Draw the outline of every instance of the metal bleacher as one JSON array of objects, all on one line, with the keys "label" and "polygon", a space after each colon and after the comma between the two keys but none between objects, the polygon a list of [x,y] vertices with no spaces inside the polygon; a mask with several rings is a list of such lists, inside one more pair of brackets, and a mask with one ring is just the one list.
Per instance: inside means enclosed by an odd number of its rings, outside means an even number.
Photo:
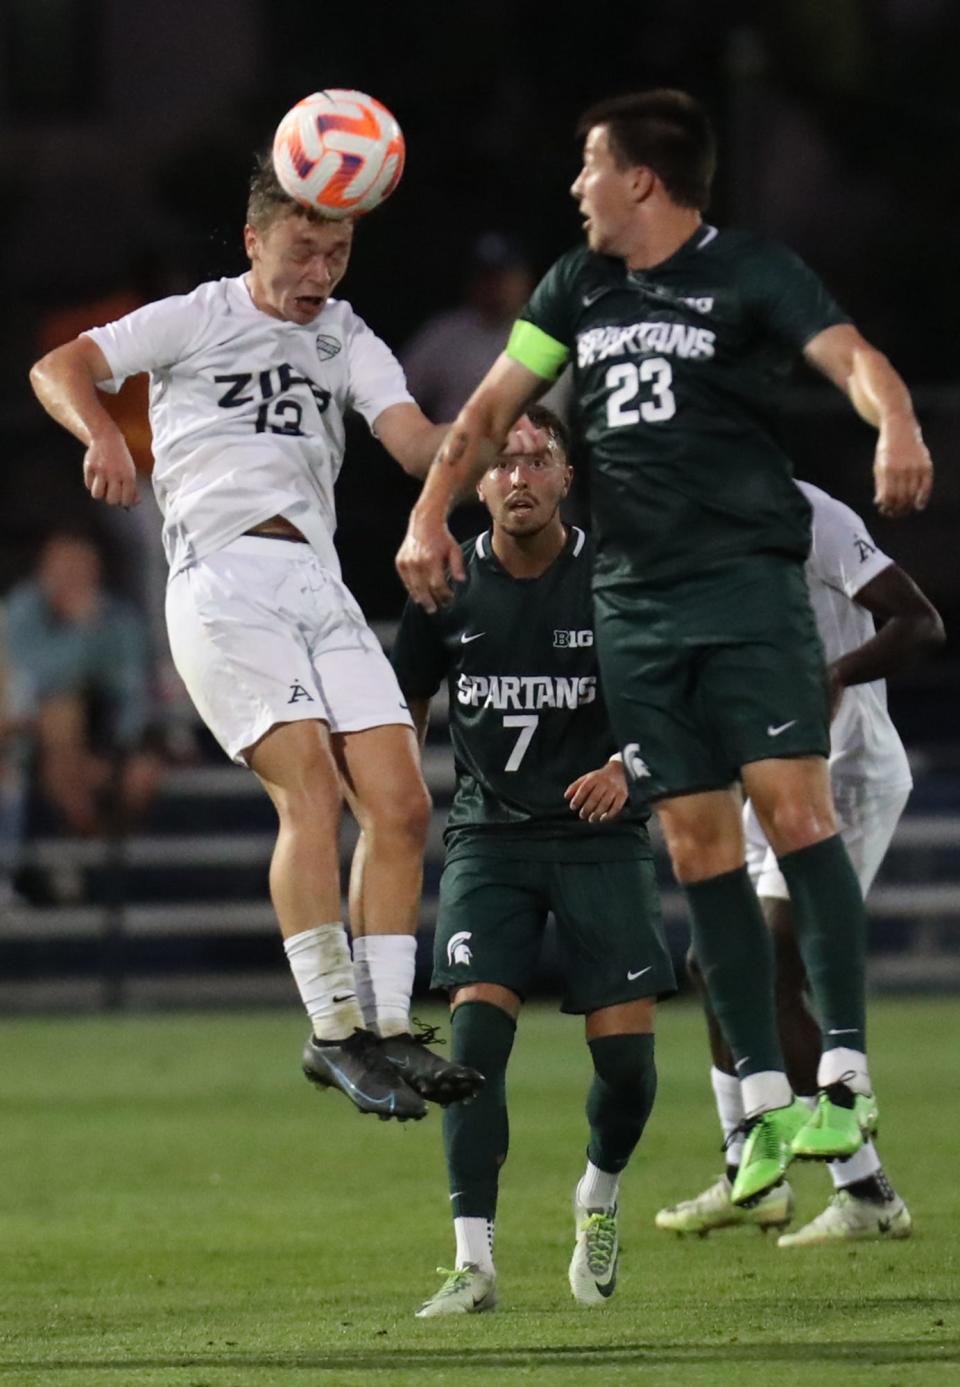
[{"label": "metal bleacher", "polygon": [[[4,910],[0,929],[0,1005],[5,1013],[61,1006],[84,1008],[264,1004],[291,1000],[291,988],[267,894],[267,870],[274,834],[274,811],[249,773],[227,764],[178,768],[170,773],[147,824],[126,840],[87,841],[41,838],[26,845],[26,864],[39,875],[69,864],[83,883],[82,905],[14,905]],[[960,988],[960,814],[956,809],[960,767],[939,751],[914,753],[916,789],[870,899],[871,933],[870,978],[875,987],[889,989]],[[427,853],[419,966],[421,985],[426,977],[442,851],[442,828],[454,783],[442,715],[425,752],[425,772],[435,803]],[[679,959],[687,943],[683,903],[672,881],[661,842],[655,841],[670,946]],[[341,845],[345,868],[355,840],[355,827],[346,821]],[[549,984],[550,954],[547,950],[544,980]]]}]

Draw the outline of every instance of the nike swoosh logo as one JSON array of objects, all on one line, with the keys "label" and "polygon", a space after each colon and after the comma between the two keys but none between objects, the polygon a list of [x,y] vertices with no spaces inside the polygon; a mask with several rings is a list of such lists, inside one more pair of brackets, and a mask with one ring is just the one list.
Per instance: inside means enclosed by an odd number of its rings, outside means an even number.
[{"label": "nike swoosh logo", "polygon": [[635,972],[628,970],[627,973],[627,980],[631,982],[639,978],[652,969],[652,965],[648,965],[647,967]]},{"label": "nike swoosh logo", "polygon": [[735,1069],[739,1070],[742,1066],[749,1062],[751,1057],[747,1056],[740,1060],[735,1062]]},{"label": "nike swoosh logo", "polygon": [[610,291],[608,286],[601,286],[590,291],[582,296],[582,306],[589,307],[600,298]]},{"label": "nike swoosh logo", "polygon": [[485,632],[482,632],[469,635],[465,633],[461,635],[460,640],[461,644],[467,644],[485,635]]},{"label": "nike swoosh logo", "polygon": [[833,1028],[827,1031],[827,1035],[858,1034],[858,1028],[851,1028],[837,1029]]},{"label": "nike swoosh logo", "polygon": [[336,1004],[355,999],[355,993],[350,993],[346,994],[342,994],[334,995],[332,999],[334,1004]]},{"label": "nike swoosh logo", "polygon": [[769,737],[776,737],[796,724],[797,720],[796,718],[778,726],[768,725],[766,730]]}]

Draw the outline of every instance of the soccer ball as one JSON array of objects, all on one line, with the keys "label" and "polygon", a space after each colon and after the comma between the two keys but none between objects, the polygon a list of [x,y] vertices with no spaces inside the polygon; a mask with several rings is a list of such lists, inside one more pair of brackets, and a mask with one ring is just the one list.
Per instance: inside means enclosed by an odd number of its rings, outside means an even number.
[{"label": "soccer ball", "polygon": [[273,161],[277,178],[284,191],[298,202],[334,220],[369,212],[387,198],[398,185],[404,165],[405,145],[401,129],[390,111],[376,99],[355,90],[332,89],[312,94],[296,104],[279,123],[273,143]]}]

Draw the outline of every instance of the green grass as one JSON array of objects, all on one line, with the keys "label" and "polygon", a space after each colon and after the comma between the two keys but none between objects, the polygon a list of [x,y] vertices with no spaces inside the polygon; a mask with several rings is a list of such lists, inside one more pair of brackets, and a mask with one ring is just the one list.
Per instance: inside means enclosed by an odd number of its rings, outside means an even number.
[{"label": "green grass", "polygon": [[[359,1117],[340,1095],[316,1095],[297,1074],[303,1023],[291,1013],[15,1021],[0,1028],[0,1382],[23,1387],[267,1387],[521,1382],[536,1384],[639,1382],[665,1387],[812,1387],[829,1377],[836,1387],[909,1387],[956,1382],[960,1368],[960,1188],[957,1177],[960,1115],[955,1084],[960,1024],[955,1000],[876,1003],[872,1046],[883,1108],[882,1147],[889,1169],[911,1204],[918,1235],[909,1243],[784,1252],[751,1228],[686,1242],[655,1231],[651,1219],[659,1205],[697,1192],[720,1167],[699,1019],[691,1006],[664,1007],[659,1044],[660,1095],[642,1148],[623,1183],[623,1271],[615,1300],[596,1312],[575,1309],[565,1282],[571,1239],[570,1199],[585,1141],[581,1111],[588,1070],[579,1022],[536,1007],[524,1017],[511,1074],[512,1152],[503,1183],[497,1247],[501,1307],[495,1315],[422,1323],[411,1316],[417,1302],[439,1284],[433,1268],[452,1259],[438,1114],[405,1129]],[[802,1218],[818,1212],[829,1190],[825,1172],[806,1166],[794,1176]]]}]

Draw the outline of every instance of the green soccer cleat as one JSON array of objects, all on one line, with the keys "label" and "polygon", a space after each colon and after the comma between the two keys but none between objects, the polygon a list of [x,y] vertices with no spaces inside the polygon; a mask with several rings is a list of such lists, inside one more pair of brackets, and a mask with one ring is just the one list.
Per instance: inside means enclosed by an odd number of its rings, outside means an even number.
[{"label": "green soccer cleat", "polygon": [[784,1180],[751,1200],[745,1205],[734,1205],[731,1199],[732,1186],[726,1175],[721,1175],[715,1183],[693,1198],[662,1209],[656,1215],[655,1223],[658,1228],[682,1235],[694,1234],[705,1238],[711,1231],[725,1228],[753,1225],[765,1232],[770,1228],[782,1229],[792,1220],[794,1208],[794,1198],[789,1184]]},{"label": "green soccer cleat", "polygon": [[817,1246],[844,1241],[906,1239],[912,1235],[912,1219],[906,1205],[898,1196],[882,1202],[854,1197],[848,1190],[840,1188],[834,1195],[824,1211],[809,1223],[792,1234],[785,1234],[778,1239],[778,1248]]},{"label": "green soccer cleat", "polygon": [[772,1188],[780,1182],[792,1158],[792,1142],[797,1133],[810,1116],[808,1108],[795,1098],[790,1105],[770,1110],[748,1119],[744,1125],[746,1137],[738,1173],[731,1192],[731,1200],[737,1206]]},{"label": "green soccer cleat", "polygon": [[857,1095],[844,1083],[840,1082],[822,1089],[818,1095],[817,1106],[792,1141],[792,1155],[802,1159],[845,1159],[855,1154],[863,1144],[864,1137],[876,1131],[878,1120],[878,1111],[874,1095]]},{"label": "green soccer cleat", "polygon": [[574,1202],[576,1238],[575,1246],[568,1272],[569,1283],[573,1296],[579,1305],[591,1307],[604,1304],[614,1293],[619,1265],[619,1250],[617,1209],[589,1208]]},{"label": "green soccer cleat", "polygon": [[423,1303],[415,1313],[417,1318],[427,1318],[458,1314],[470,1314],[491,1311],[496,1307],[495,1278],[493,1274],[482,1271],[477,1265],[468,1263],[464,1267],[453,1270],[438,1267],[438,1272],[446,1278],[437,1293]]}]

